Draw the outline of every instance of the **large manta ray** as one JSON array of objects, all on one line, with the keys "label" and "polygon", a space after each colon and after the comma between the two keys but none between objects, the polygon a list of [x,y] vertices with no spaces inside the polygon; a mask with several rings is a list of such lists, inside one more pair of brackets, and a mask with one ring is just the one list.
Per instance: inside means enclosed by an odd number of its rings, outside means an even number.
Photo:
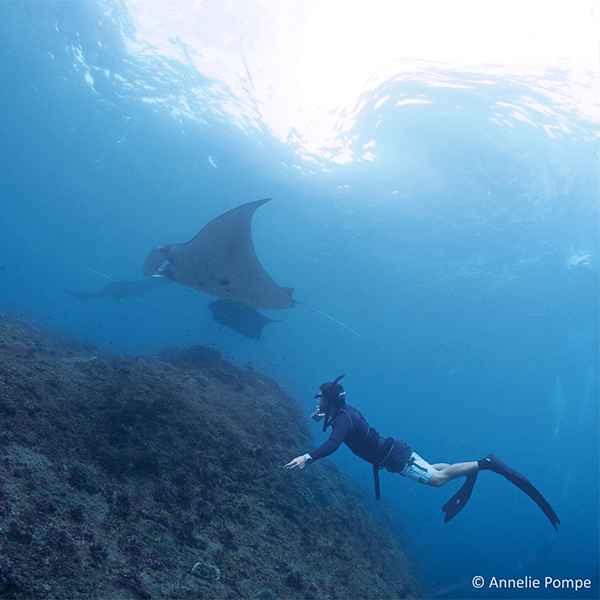
[{"label": "large manta ray", "polygon": [[333,321],[376,348],[374,344],[344,324],[330,316],[292,298],[293,288],[281,287],[268,275],[259,262],[254,249],[251,233],[251,220],[256,209],[272,199],[268,198],[245,204],[231,210],[209,222],[193,239],[186,243],[163,245],[151,252],[144,264],[143,271],[145,275],[170,279],[180,284],[200,290],[222,299],[244,304],[251,309],[263,309],[276,310],[290,308],[299,304]]},{"label": "large manta ray", "polygon": [[192,240],[186,243],[163,245],[151,252],[144,264],[143,271],[145,275],[164,277],[183,285],[203,291],[222,299],[242,302],[252,309],[284,309],[293,307],[297,302],[292,298],[293,288],[281,288],[265,271],[257,258],[251,237],[251,220],[256,209],[268,202],[270,198],[247,203],[231,210],[209,222]]}]

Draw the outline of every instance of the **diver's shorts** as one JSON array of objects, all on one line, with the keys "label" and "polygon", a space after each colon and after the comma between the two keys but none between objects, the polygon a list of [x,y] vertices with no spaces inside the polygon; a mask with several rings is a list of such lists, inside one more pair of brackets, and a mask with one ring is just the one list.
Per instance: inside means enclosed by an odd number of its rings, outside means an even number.
[{"label": "diver's shorts", "polygon": [[408,462],[401,472],[400,474],[410,479],[420,483],[426,484],[434,470],[432,466],[413,451]]}]

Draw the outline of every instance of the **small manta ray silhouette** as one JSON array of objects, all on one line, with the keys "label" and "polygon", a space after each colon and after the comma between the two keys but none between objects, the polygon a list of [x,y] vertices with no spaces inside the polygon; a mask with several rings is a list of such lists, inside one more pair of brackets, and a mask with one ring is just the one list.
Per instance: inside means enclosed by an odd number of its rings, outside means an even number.
[{"label": "small manta ray silhouette", "polygon": [[264,326],[270,323],[278,322],[264,316],[260,313],[242,302],[223,299],[218,299],[209,303],[208,307],[212,314],[214,321],[231,329],[251,339],[260,340]]},{"label": "small manta ray silhouette", "polygon": [[156,278],[131,281],[117,281],[110,278],[111,282],[98,291],[90,293],[86,293],[77,291],[63,290],[68,294],[78,299],[111,298],[120,302],[124,298],[144,295],[146,292],[163,287],[171,283],[169,280]]}]

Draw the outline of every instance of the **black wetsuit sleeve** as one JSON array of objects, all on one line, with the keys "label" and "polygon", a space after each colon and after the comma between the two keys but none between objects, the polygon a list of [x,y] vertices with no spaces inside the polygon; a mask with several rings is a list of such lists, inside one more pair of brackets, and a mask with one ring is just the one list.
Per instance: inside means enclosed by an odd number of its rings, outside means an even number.
[{"label": "black wetsuit sleeve", "polygon": [[341,413],[334,420],[332,424],[332,432],[328,440],[315,450],[309,453],[314,462],[315,461],[330,455],[337,450],[344,440],[350,429],[351,425],[350,418],[345,413]]}]

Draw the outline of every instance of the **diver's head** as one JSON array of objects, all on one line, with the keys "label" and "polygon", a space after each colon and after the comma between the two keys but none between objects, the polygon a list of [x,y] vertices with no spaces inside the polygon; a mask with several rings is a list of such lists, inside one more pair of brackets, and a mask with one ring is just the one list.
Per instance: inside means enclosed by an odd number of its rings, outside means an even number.
[{"label": "diver's head", "polygon": [[340,375],[332,382],[326,382],[319,387],[320,391],[314,397],[319,400],[319,404],[311,416],[317,423],[321,418],[325,417],[325,421],[323,427],[323,431],[325,431],[338,409],[345,405],[345,390],[338,382],[346,375]]},{"label": "diver's head", "polygon": [[326,382],[319,387],[320,391],[315,397],[318,398],[322,398],[322,402],[333,406],[339,408],[345,405],[345,390],[338,382],[346,375],[341,375],[336,378],[334,382]]}]

